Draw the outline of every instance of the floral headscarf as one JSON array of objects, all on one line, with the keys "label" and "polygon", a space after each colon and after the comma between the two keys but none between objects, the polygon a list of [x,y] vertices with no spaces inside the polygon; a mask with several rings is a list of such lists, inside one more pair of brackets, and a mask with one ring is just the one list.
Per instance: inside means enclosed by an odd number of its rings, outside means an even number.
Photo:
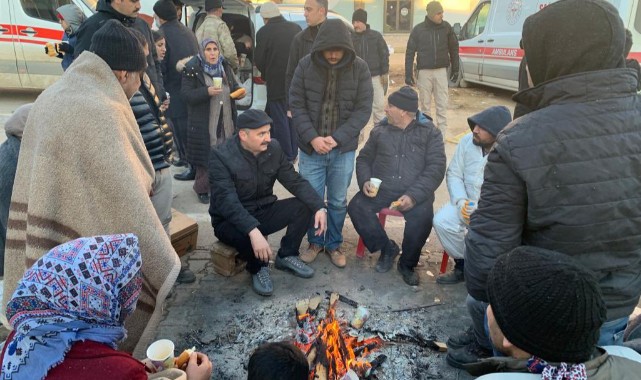
[{"label": "floral headscarf", "polygon": [[137,238],[134,234],[120,234],[77,239],[55,247],[36,262],[24,275],[7,306],[7,316],[15,332],[12,340],[7,342],[2,368],[3,379],[43,379],[52,368],[61,363],[74,342],[89,340],[105,344],[116,349],[116,343],[125,338],[124,320],[134,311],[141,289],[142,279],[140,273],[142,263]]},{"label": "floral headscarf", "polygon": [[[200,52],[198,56],[200,60],[202,68],[205,73],[212,77],[223,77],[224,73],[223,64],[224,58],[220,50],[220,46],[218,42],[211,38],[207,38],[202,41],[201,46]],[[206,59],[204,53],[206,46],[211,43],[214,43],[219,50],[219,57],[216,64],[209,64]]]}]

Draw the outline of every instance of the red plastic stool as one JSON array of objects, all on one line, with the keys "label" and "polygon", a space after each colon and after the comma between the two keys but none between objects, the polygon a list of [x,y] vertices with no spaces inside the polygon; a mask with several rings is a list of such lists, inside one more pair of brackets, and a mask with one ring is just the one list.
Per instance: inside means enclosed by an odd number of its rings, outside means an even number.
[{"label": "red plastic stool", "polygon": [[[399,211],[387,208],[384,208],[379,211],[378,216],[380,224],[384,229],[386,221],[386,217],[389,216],[403,217],[403,214]],[[359,240],[357,245],[356,254],[357,258],[361,258],[365,257],[364,251],[365,247],[364,243],[361,237],[359,235]]]},{"label": "red plastic stool", "polygon": [[440,269],[440,274],[441,274],[445,273],[447,268],[449,257],[449,256],[446,251],[443,251],[441,264]]}]

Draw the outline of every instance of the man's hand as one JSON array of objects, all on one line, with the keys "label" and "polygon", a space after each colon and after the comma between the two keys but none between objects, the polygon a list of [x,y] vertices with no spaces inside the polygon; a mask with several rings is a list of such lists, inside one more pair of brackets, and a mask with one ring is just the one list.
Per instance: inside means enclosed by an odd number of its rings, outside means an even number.
[{"label": "man's hand", "polygon": [[382,74],[381,76],[382,86],[384,91],[384,95],[387,95],[388,90],[389,86],[389,74]]},{"label": "man's hand", "polygon": [[331,146],[324,137],[322,137],[318,136],[311,141],[311,144],[314,149],[317,153],[322,155],[326,154],[330,152],[332,148]]},{"label": "man's hand", "polygon": [[164,112],[168,109],[169,105],[169,101],[167,98],[166,100],[162,102],[159,108],[162,112]]},{"label": "man's hand", "polygon": [[406,76],[405,83],[406,85],[410,86],[414,86],[415,84],[415,82],[413,76],[409,75],[411,76]]},{"label": "man's hand", "polygon": [[190,357],[185,370],[188,380],[210,380],[213,366],[207,355],[199,352],[193,352]]},{"label": "man's hand", "polygon": [[289,109],[287,112],[287,117],[291,119],[292,117],[292,113]]},{"label": "man's hand", "polygon": [[475,211],[477,207],[476,203],[468,199],[464,199],[466,200],[461,200],[456,204],[459,205],[461,219],[465,225],[469,226],[471,214]]},{"label": "man's hand", "polygon": [[210,86],[207,88],[209,96],[213,96],[221,94],[223,90],[221,89],[223,88],[216,88],[212,86]]},{"label": "man's hand", "polygon": [[396,201],[400,203],[399,204],[397,208],[400,212],[408,211],[414,207],[416,203],[410,196],[406,195],[403,195]]},{"label": "man's hand", "polygon": [[459,75],[458,71],[454,72],[452,72],[449,79],[451,82],[456,83],[458,79]]},{"label": "man's hand", "polygon": [[319,209],[315,214],[314,220],[315,236],[323,236],[327,229],[327,214],[326,209]]},{"label": "man's hand", "polygon": [[375,188],[370,181],[366,181],[363,186],[363,188],[362,190],[365,195],[369,197],[374,197],[378,194],[377,193]]},{"label": "man's hand", "polygon": [[254,252],[255,257],[265,263],[268,263],[272,254],[269,244],[258,228],[254,228],[249,234],[251,242],[252,248]]},{"label": "man's hand", "polygon": [[330,145],[332,149],[338,146],[338,143],[334,140],[332,136],[326,136],[325,139],[326,143]]}]

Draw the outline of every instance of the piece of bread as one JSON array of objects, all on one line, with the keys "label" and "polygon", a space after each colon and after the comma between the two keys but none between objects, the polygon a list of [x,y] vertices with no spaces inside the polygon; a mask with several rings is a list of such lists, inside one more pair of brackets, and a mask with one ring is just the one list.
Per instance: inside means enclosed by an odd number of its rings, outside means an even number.
[{"label": "piece of bread", "polygon": [[389,208],[392,209],[396,210],[400,206],[400,202],[398,201],[394,201],[390,204]]},{"label": "piece of bread", "polygon": [[238,99],[244,97],[244,96],[246,93],[245,89],[242,87],[240,87],[240,88],[230,94],[230,97],[233,99]]},{"label": "piece of bread", "polygon": [[180,368],[188,362],[190,357],[193,352],[195,352],[195,347],[190,348],[192,349],[187,349],[182,352],[176,359],[175,357],[175,367],[180,369]]}]

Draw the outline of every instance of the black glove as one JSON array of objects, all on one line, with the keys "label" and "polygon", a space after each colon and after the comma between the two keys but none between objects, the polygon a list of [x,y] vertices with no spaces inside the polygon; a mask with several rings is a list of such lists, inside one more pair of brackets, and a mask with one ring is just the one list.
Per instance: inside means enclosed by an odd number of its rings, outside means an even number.
[{"label": "black glove", "polygon": [[414,78],[411,76],[406,76],[405,83],[406,85],[410,86],[414,86],[415,84]]},{"label": "black glove", "polygon": [[62,43],[57,44],[57,48],[58,52],[61,52],[67,54],[73,51],[73,48],[69,44],[65,42],[60,42]]},{"label": "black glove", "polygon": [[454,83],[456,83],[458,81],[459,75],[458,70],[451,73],[450,78],[449,80]]}]

